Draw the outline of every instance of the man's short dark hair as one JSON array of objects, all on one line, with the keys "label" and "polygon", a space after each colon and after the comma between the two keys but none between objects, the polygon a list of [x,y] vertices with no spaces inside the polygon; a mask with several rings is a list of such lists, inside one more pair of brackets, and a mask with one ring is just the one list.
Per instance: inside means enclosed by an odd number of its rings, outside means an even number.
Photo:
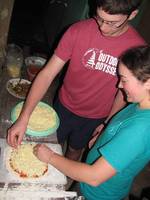
[{"label": "man's short dark hair", "polygon": [[102,9],[106,12],[110,14],[119,14],[130,15],[134,10],[138,9],[142,1],[143,0],[96,0],[96,7],[100,8],[101,6],[102,8]]}]

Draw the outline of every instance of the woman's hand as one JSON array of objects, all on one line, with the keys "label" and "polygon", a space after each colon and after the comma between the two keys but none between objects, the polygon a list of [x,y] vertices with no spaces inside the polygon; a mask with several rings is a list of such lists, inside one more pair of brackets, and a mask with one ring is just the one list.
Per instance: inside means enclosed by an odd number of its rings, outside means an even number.
[{"label": "woman's hand", "polygon": [[48,163],[50,162],[50,159],[53,154],[54,156],[54,152],[44,144],[37,144],[34,148],[33,152],[36,157],[43,162]]},{"label": "woman's hand", "polygon": [[27,125],[27,121],[26,123],[21,122],[23,121],[17,120],[8,130],[7,141],[9,145],[15,148],[17,148],[18,145],[20,145],[23,139],[24,134],[26,130]]}]

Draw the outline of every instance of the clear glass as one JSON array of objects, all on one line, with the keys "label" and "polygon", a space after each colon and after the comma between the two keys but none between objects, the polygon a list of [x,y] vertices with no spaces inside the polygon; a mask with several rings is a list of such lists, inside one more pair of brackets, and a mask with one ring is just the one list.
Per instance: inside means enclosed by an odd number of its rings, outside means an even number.
[{"label": "clear glass", "polygon": [[7,71],[10,77],[15,78],[19,78],[21,75],[21,68],[23,64],[23,54],[22,49],[18,46],[14,44],[8,44],[6,51],[6,63]]}]

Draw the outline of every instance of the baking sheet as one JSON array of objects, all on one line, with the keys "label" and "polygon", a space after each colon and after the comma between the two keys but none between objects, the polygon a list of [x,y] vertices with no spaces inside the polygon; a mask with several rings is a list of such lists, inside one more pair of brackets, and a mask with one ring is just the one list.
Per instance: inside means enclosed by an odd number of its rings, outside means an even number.
[{"label": "baking sheet", "polygon": [[[5,139],[0,139],[0,146],[1,150],[0,157],[0,182],[9,183],[25,183],[23,182],[32,183],[49,184],[57,184],[64,185],[67,183],[67,179],[66,176],[59,171],[57,169],[50,165],[48,165],[48,171],[47,175],[44,176],[39,178],[26,180],[27,179],[20,178],[15,176],[8,171],[6,167],[6,156],[8,145]],[[58,144],[46,143],[50,148],[61,155],[62,155],[62,150],[60,145]]]}]

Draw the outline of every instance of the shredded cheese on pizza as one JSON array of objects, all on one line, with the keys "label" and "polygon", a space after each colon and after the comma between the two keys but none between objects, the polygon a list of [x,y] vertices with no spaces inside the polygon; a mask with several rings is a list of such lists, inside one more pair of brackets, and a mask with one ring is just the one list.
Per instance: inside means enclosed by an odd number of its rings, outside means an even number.
[{"label": "shredded cheese on pizza", "polygon": [[33,146],[34,148],[35,144],[30,143],[28,144],[23,144],[17,149],[12,149],[9,160],[9,164],[11,168],[19,177],[26,178],[38,178],[44,175],[48,170],[48,165],[45,163],[40,161],[33,153]]},{"label": "shredded cheese on pizza", "polygon": [[[48,128],[53,128],[56,124],[56,115],[55,111],[44,106],[37,105],[31,115],[29,120],[28,127],[31,130],[38,131],[42,131],[50,129]],[[22,105],[21,105],[16,108],[16,117],[18,118],[19,115],[21,111],[22,107]]]}]

